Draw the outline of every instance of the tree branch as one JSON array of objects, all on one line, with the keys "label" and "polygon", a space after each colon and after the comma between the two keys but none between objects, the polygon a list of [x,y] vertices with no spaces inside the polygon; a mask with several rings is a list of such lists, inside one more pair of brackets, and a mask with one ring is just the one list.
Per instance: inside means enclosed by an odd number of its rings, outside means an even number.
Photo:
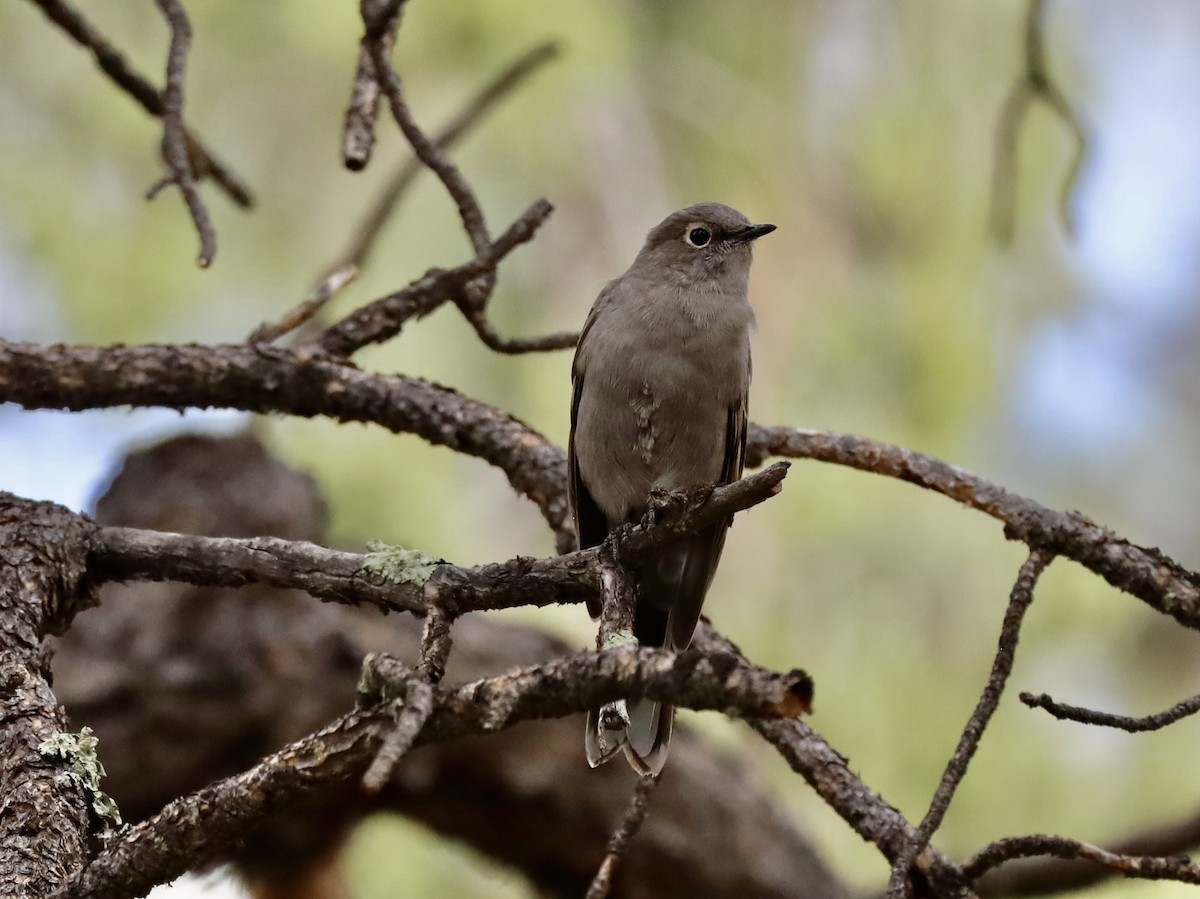
[{"label": "tree branch", "polygon": [[284,412],[301,417],[327,416],[342,421],[373,422],[395,432],[416,434],[433,444],[482,458],[506,472],[514,489],[535,502],[552,528],[562,535],[568,531],[565,489],[565,453],[519,420],[447,388],[414,378],[368,374],[343,361],[331,360],[312,348],[289,349],[275,346],[219,345],[215,346],[153,345],[102,348],[34,345],[0,340],[0,401],[18,402],[27,408],[84,409],[127,405],[175,408],[228,408],[259,412]]},{"label": "tree branch", "polygon": [[[375,141],[375,128],[380,90],[373,62],[365,41],[360,50],[350,102],[346,112],[343,133],[343,162],[348,169],[355,171],[363,170],[369,162]],[[386,53],[391,54],[404,3],[399,1],[387,15],[376,13],[382,20],[375,39],[381,42]],[[364,8],[364,17],[368,14]]]},{"label": "tree branch", "polygon": [[1044,40],[1045,0],[1029,0],[1024,29],[1023,68],[1005,99],[996,128],[994,164],[992,183],[991,230],[996,240],[1005,245],[1012,240],[1015,217],[1017,170],[1017,142],[1023,125],[1034,102],[1041,99],[1069,131],[1076,146],[1060,192],[1059,210],[1064,228],[1068,234],[1074,234],[1074,222],[1070,206],[1070,200],[1087,152],[1088,138],[1082,121],[1061,90],[1048,74]]},{"label": "tree branch", "polygon": [[[794,771],[802,776],[824,802],[840,816],[860,837],[876,846],[889,862],[896,861],[917,836],[917,831],[900,812],[867,786],[850,768],[848,760],[835,750],[805,722],[798,719],[774,720],[747,718],[748,725],[774,747]],[[965,897],[971,894],[958,866],[934,847],[928,846],[917,858],[915,872],[938,885],[940,896]],[[716,632],[703,618],[692,645],[709,654],[724,653],[741,660],[745,659],[737,646]]]},{"label": "tree branch", "polygon": [[1018,697],[1027,707],[1043,709],[1059,720],[1067,720],[1085,724],[1117,728],[1131,733],[1152,731],[1160,729],[1192,715],[1200,711],[1200,695],[1190,697],[1159,713],[1141,717],[1131,717],[1097,711],[1054,701],[1048,694],[1037,695],[1024,692]]},{"label": "tree branch", "polygon": [[964,872],[973,880],[1002,864],[1016,859],[1047,855],[1062,859],[1081,859],[1093,862],[1129,878],[1159,880],[1170,880],[1192,884],[1200,884],[1200,866],[1183,857],[1132,856],[1111,852],[1071,838],[1047,835],[1032,835],[1006,838],[991,843],[965,863]]},{"label": "tree branch", "polygon": [[[170,26],[171,36],[166,69],[166,83],[162,96],[162,118],[163,124],[162,155],[168,170],[167,182],[176,184],[179,188],[200,238],[201,247],[197,262],[202,269],[208,267],[215,257],[216,247],[215,233],[206,208],[199,195],[183,122],[183,87],[187,56],[191,41],[190,24],[179,0],[155,0]],[[150,198],[159,191],[157,186],[150,191]]]},{"label": "tree branch", "polygon": [[1033,549],[1021,568],[1011,592],[999,639],[999,644],[986,685],[937,787],[929,808],[918,829],[916,839],[893,863],[887,894],[890,899],[903,899],[911,895],[911,884],[908,879],[909,869],[917,855],[925,848],[940,825],[976,751],[979,743],[998,705],[1011,672],[1020,631],[1024,616],[1032,602],[1036,583],[1052,556],[1041,549]]},{"label": "tree branch", "polygon": [[613,875],[627,846],[639,830],[649,810],[649,797],[660,780],[654,776],[642,776],[638,781],[631,796],[629,804],[618,826],[612,835],[607,846],[605,857],[590,884],[585,899],[607,899],[611,888]]},{"label": "tree branch", "polygon": [[[454,617],[468,612],[581,601],[599,594],[602,546],[548,559],[518,558],[469,568],[440,563],[425,582],[416,578],[389,580],[369,568],[370,555],[340,551],[309,543],[271,538],[226,538],[176,534],[111,526],[96,533],[89,558],[89,573],[96,581],[173,580],[204,586],[236,587],[254,583],[304,590],[319,598],[352,605],[369,604],[386,611],[402,611],[424,616],[432,605]],[[645,559],[665,544],[698,531],[777,494],[787,470],[787,462],[779,464],[708,493],[689,496],[676,520],[635,527],[622,540],[622,559],[632,564]]]},{"label": "tree branch", "polygon": [[751,426],[746,464],[757,464],[768,455],[809,458],[896,478],[945,495],[1004,523],[1006,537],[1073,559],[1121,590],[1132,595],[1191,629],[1200,628],[1200,577],[1156,549],[1137,546],[1079,514],[1055,511],[951,464],[914,451],[860,437],[803,429]]},{"label": "tree branch", "polygon": [[0,783],[4,786],[0,807],[0,898],[41,899],[83,868],[88,844],[90,799],[86,782],[75,767],[82,763],[65,744],[59,753],[46,748],[63,737],[68,721],[48,683],[49,654],[42,645],[45,635],[65,631],[75,614],[96,601],[86,574],[85,559],[95,525],[59,506],[26,501],[0,491]]},{"label": "tree branch", "polygon": [[351,313],[318,336],[313,343],[327,353],[339,356],[349,356],[366,345],[385,341],[395,336],[409,320],[426,315],[446,301],[454,300],[483,275],[494,272],[499,262],[518,246],[529,241],[554,208],[546,200],[539,200],[530,206],[494,243],[490,243],[470,261],[450,270],[432,269],[421,278],[397,292],[382,298]]},{"label": "tree branch", "polygon": [[[321,730],[265,758],[252,769],[168,804],[160,813],[125,832],[102,851],[76,879],[56,896],[94,899],[118,899],[143,892],[217,858],[261,820],[267,811],[277,812],[319,788],[361,776],[393,724],[387,705],[346,714]],[[588,652],[456,687],[438,687],[433,694],[433,713],[415,741],[418,746],[502,730],[530,718],[561,717],[625,695],[643,695],[689,708],[733,711],[756,716],[795,713],[796,675],[779,675],[726,658],[710,658],[695,651],[675,654],[658,650],[630,648],[602,653]]]},{"label": "tree branch", "polygon": [[[157,118],[162,118],[164,111],[163,97],[155,86],[133,68],[122,53],[118,50],[85,18],[64,0],[31,0],[53,22],[78,43],[91,51],[100,69],[121,89],[141,105],[146,112]],[[238,176],[214,156],[194,134],[185,132],[196,176],[209,175],[236,204],[244,208],[250,208],[254,202],[249,190]]]}]

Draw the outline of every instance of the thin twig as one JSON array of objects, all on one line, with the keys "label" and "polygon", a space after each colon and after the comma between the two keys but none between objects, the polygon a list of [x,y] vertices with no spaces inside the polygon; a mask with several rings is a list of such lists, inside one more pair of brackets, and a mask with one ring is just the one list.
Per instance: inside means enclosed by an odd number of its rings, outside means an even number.
[{"label": "thin twig", "polygon": [[[403,162],[366,213],[347,249],[307,300],[290,312],[279,325],[262,325],[251,338],[251,342],[271,341],[312,320],[328,302],[350,279],[345,276],[350,271],[356,276],[365,266],[383,228],[395,211],[400,201],[425,165],[414,155]],[[533,73],[557,55],[557,46],[552,43],[542,43],[528,51],[508,66],[481,90],[468,104],[434,139],[438,147],[444,151],[453,146]],[[556,334],[541,338],[508,341],[494,333],[485,318],[482,325],[489,333],[479,331],[484,343],[499,352],[516,353],[566,348],[575,344],[576,334]],[[360,120],[355,129],[366,128],[365,121]],[[370,84],[375,85],[372,66]]]},{"label": "thin twig", "polygon": [[[440,179],[457,206],[461,220],[476,254],[482,255],[491,243],[483,213],[473,190],[458,168],[418,126],[405,100],[401,79],[391,64],[386,47],[380,39],[372,39],[369,34],[364,40],[364,46],[369,52],[375,67],[375,76],[388,100],[393,117],[416,154]],[[369,21],[364,23],[369,31],[372,25]]]},{"label": "thin twig", "polygon": [[505,338],[496,331],[488,318],[485,309],[471,306],[466,302],[460,299],[458,306],[485,346],[497,352],[508,355],[516,355],[533,352],[545,352],[572,348],[577,344],[579,336],[577,331],[557,332],[532,338]]},{"label": "thin twig", "polygon": [[635,787],[628,805],[618,826],[611,836],[607,845],[605,856],[587,890],[586,899],[606,899],[610,891],[614,872],[627,846],[640,829],[649,809],[649,798],[660,778],[652,776],[645,776],[640,778]]},{"label": "thin twig", "polygon": [[359,273],[358,267],[352,264],[348,264],[331,272],[303,302],[292,309],[277,323],[266,322],[258,326],[248,339],[250,344],[269,343],[301,327],[313,319],[325,306],[334,297],[345,287],[356,279]]},{"label": "thin twig", "polygon": [[494,272],[500,261],[518,246],[532,239],[537,230],[554,209],[546,200],[539,200],[530,206],[509,228],[472,260],[451,270],[433,269],[401,290],[373,302],[352,312],[313,339],[313,343],[326,353],[339,356],[349,356],[366,345],[385,341],[397,335],[409,320],[428,314],[446,301],[455,301],[467,285],[479,279],[481,275]]},{"label": "thin twig", "polygon": [[1075,145],[1075,151],[1062,184],[1058,208],[1067,234],[1074,234],[1074,221],[1070,200],[1087,152],[1088,136],[1082,121],[1061,90],[1049,76],[1046,60],[1044,36],[1045,0],[1030,0],[1025,19],[1023,69],[1006,96],[997,125],[992,185],[991,228],[994,238],[1002,244],[1010,243],[1014,229],[1017,173],[1017,142],[1023,125],[1034,102],[1041,100],[1070,131]]},{"label": "thin twig", "polygon": [[[123,54],[110,43],[88,20],[63,0],[31,0],[50,19],[79,44],[91,51],[100,69],[122,90],[136,101],[152,116],[160,119],[163,114],[163,97],[155,86],[131,66]],[[254,203],[251,193],[239,176],[210,152],[196,136],[185,130],[196,177],[210,176],[238,206],[249,209]]]},{"label": "thin twig", "polygon": [[1037,580],[1054,555],[1040,548],[1033,548],[1020,570],[1011,592],[1000,635],[998,647],[986,685],[939,783],[929,809],[918,828],[916,838],[905,852],[894,862],[887,892],[888,899],[898,899],[911,895],[909,870],[913,862],[925,848],[940,825],[978,747],[980,741],[998,705],[1011,672],[1023,618],[1032,601]]},{"label": "thin twig", "polygon": [[394,726],[384,739],[361,780],[361,788],[368,795],[378,794],[388,782],[400,761],[412,747],[433,711],[433,685],[415,676],[408,686],[403,703],[396,716]]},{"label": "thin twig", "polygon": [[1185,856],[1166,857],[1122,855],[1071,838],[1049,835],[1030,835],[1000,839],[990,844],[970,858],[963,866],[963,873],[972,880],[976,880],[990,870],[1008,861],[1039,856],[1052,856],[1063,859],[1082,859],[1096,863],[1130,878],[1172,880],[1184,883],[1200,884],[1200,867]]},{"label": "thin twig", "polygon": [[[360,48],[351,99],[346,112],[342,146],[344,164],[352,171],[358,171],[367,167],[375,141],[374,131],[377,114],[380,91],[369,49],[365,45]],[[376,38],[383,44],[384,50],[389,56],[392,51],[404,4],[400,1],[385,15],[368,11],[365,6],[362,13],[365,22],[377,18],[382,20],[382,29]]]},{"label": "thin twig", "polygon": [[[369,796],[378,793],[390,779],[397,765],[411,747],[433,711],[433,688],[441,681],[452,644],[450,632],[454,617],[437,603],[430,603],[425,619],[422,634],[418,668],[415,675],[404,670],[407,683],[402,707],[397,715],[395,727],[386,738],[362,779],[362,788]],[[376,677],[382,675],[377,661]]]},{"label": "thin twig", "polygon": [[1133,733],[1158,730],[1200,711],[1200,695],[1194,696],[1180,702],[1163,712],[1141,717],[1132,717],[1103,712],[1057,702],[1045,693],[1039,695],[1023,692],[1018,698],[1030,708],[1042,708],[1058,719],[1093,725],[1115,728]]},{"label": "thin twig", "polygon": [[[557,44],[547,42],[535,46],[509,65],[481,90],[435,137],[434,142],[443,153],[453,147],[520,85],[544,65],[556,57],[558,52]],[[338,262],[330,268],[335,270],[352,262],[361,269],[365,264],[380,232],[394,211],[399,201],[418,175],[425,167],[421,160],[414,156],[404,161],[396,171],[363,220],[349,246]]]},{"label": "thin twig", "polygon": [[208,267],[214,259],[216,251],[216,238],[207,210],[199,196],[182,118],[183,106],[183,86],[191,35],[190,24],[179,0],[155,0],[170,26],[171,36],[166,69],[166,83],[162,97],[162,118],[164,129],[162,141],[162,154],[169,173],[169,179],[179,187],[200,238],[201,247],[197,262],[201,268]]},{"label": "thin twig", "polygon": [[1189,628],[1200,629],[1200,576],[1154,548],[1138,546],[1093,522],[1080,513],[1054,510],[959,467],[910,449],[853,435],[805,429],[751,425],[747,445],[747,467],[757,465],[770,456],[814,459],[896,478],[941,494],[1003,522],[1006,538],[1041,547],[1080,563],[1117,588],[1132,595]]}]

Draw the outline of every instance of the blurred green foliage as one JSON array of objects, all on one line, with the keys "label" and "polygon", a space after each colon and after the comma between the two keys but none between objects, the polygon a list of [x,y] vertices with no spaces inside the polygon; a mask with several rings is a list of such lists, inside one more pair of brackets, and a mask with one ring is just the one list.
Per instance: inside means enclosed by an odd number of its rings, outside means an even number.
[{"label": "blurred green foliage", "polygon": [[[648,228],[674,207],[708,199],[727,202],[780,228],[759,246],[752,291],[759,318],[751,415],[760,421],[859,432],[939,455],[1058,507],[1078,506],[1119,531],[1132,522],[1111,495],[1083,492],[1023,467],[1008,413],[1021,403],[1011,376],[1034,324],[1081,301],[1069,244],[1058,231],[1055,203],[1070,139],[1036,114],[1022,138],[1017,241],[1002,252],[985,235],[994,120],[1018,64],[1022,4],[925,0],[897,3],[563,2],[411,2],[394,54],[419,119],[432,129],[505,62],[547,36],[562,42],[563,58],[508,100],[456,156],[496,230],[542,194],[558,206],[543,234],[504,264],[492,312],[505,333],[531,334],[577,326],[603,282],[627,266]],[[339,166],[340,125],[357,51],[356,5],[297,0],[286,4],[216,1],[189,5],[195,37],[185,97],[190,123],[254,188],[260,205],[247,215],[206,187],[220,246],[212,271],[195,269],[196,237],[174,190],[146,205],[141,194],[157,177],[158,126],[97,74],[90,59],[25,3],[0,6],[0,249],[42,272],[58,291],[58,320],[39,338],[79,342],[236,341],[297,303],[342,250],[360,214],[404,150],[386,118],[372,167],[355,176]],[[1010,584],[1024,556],[993,521],[905,484],[809,463],[794,467],[781,496],[738,519],[707,611],[760,664],[809,669],[818,683],[814,724],[874,787],[913,820],[919,819],[986,677]],[[1057,723],[1018,704],[1022,688],[1118,710],[1149,711],[1177,701],[1197,674],[1195,647],[1136,603],[1061,560],[1046,575],[1025,629],[1011,688],[936,842],[956,856],[1006,833],[1060,832],[1101,843],[1193,810],[1178,767],[1193,757],[1198,725],[1186,722],[1158,735],[1128,736]],[[331,499],[335,543],[357,546],[374,537],[463,563],[553,551],[539,516],[481,463],[374,429],[295,420],[269,423],[276,450],[317,476]],[[444,310],[359,359],[362,366],[430,377],[513,412],[559,442],[566,440],[569,355],[505,358],[484,350],[452,310]],[[457,852],[408,824],[378,822],[359,835],[351,859],[361,899],[389,895],[523,895],[511,874],[446,861]],[[450,201],[426,176],[388,227],[371,267],[335,304],[343,312],[469,253]],[[886,867],[763,746],[715,716],[682,716],[753,760],[855,883],[879,885]],[[143,70],[160,80],[167,32],[149,4],[94,0],[85,10]],[[522,613],[586,644],[592,632],[582,608]],[[1079,35],[1064,33],[1049,49],[1075,91],[1087,92],[1072,68]],[[1171,886],[1118,884],[1121,895],[1174,896]]]}]

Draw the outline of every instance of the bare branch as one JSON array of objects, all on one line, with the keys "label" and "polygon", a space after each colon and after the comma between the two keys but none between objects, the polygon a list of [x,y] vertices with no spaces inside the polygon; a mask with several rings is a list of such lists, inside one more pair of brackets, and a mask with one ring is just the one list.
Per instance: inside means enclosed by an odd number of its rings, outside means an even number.
[{"label": "bare branch", "polygon": [[1133,733],[1158,730],[1200,711],[1200,695],[1187,698],[1161,713],[1140,717],[1129,717],[1056,702],[1048,694],[1035,695],[1024,691],[1019,698],[1029,708],[1042,708],[1058,719],[1100,726],[1111,727]]},{"label": "bare branch", "polygon": [[27,408],[96,408],[126,405],[140,406],[233,408],[259,412],[280,411],[303,417],[323,415],[344,421],[374,422],[393,431],[417,434],[432,443],[485,459],[505,471],[516,492],[533,499],[553,529],[566,534],[565,453],[519,420],[447,388],[414,378],[368,374],[309,348],[233,345],[218,346],[46,347],[0,340],[0,401],[19,402]]},{"label": "bare branch", "polygon": [[[89,521],[53,504],[30,502],[0,491],[0,767],[4,793],[0,808],[0,897],[41,899],[82,868],[88,847],[90,800],[84,780],[73,772],[81,760],[70,757],[73,750],[62,741],[68,720],[49,686],[49,653],[42,647],[46,634],[64,632],[75,613],[95,603],[95,595],[86,576],[85,557],[95,526]],[[61,747],[57,752],[47,748],[58,742]]]},{"label": "bare branch", "polygon": [[1010,243],[1014,227],[1017,172],[1017,141],[1029,111],[1035,101],[1040,100],[1057,116],[1070,132],[1074,142],[1075,150],[1062,185],[1059,207],[1064,228],[1068,234],[1074,234],[1074,221],[1069,203],[1088,148],[1087,133],[1079,116],[1055,82],[1049,76],[1045,57],[1044,36],[1045,0],[1029,0],[1025,21],[1023,69],[1005,99],[997,125],[992,187],[991,229],[995,239],[1002,244]]},{"label": "bare branch", "polygon": [[1189,628],[1200,629],[1200,577],[1156,549],[1138,546],[1099,526],[1081,514],[1055,511],[951,464],[911,450],[857,436],[782,427],[751,426],[746,464],[759,464],[763,458],[773,455],[820,460],[897,478],[955,499],[1004,523],[1006,537],[1073,559],[1110,583]]},{"label": "bare branch", "polygon": [[[343,161],[346,167],[354,172],[364,169],[369,162],[375,139],[374,131],[380,90],[370,53],[365,44],[360,49],[350,103],[346,111],[342,145]],[[391,5],[392,9],[385,15],[363,11],[364,19],[377,16],[381,23],[381,30],[375,38],[383,45],[384,53],[391,54],[404,3],[400,2]]]},{"label": "bare branch", "polygon": [[[565,509],[565,453],[527,426],[489,406],[420,379],[368,374],[300,348],[225,346],[46,347],[0,340],[0,401],[14,401],[30,408],[100,408],[116,406],[217,407],[263,412],[280,411],[306,417],[321,415],[344,421],[373,422],[394,431],[416,433],[432,443],[482,458],[505,471],[516,490],[536,502],[551,527],[564,538],[570,532]],[[855,436],[788,428],[750,427],[747,464],[759,464],[768,455],[817,459],[901,479],[949,496],[1005,523],[1005,535],[1075,560],[1114,585],[1190,628],[1200,627],[1200,577],[1156,550],[1134,545],[1076,513],[1054,511],[948,463],[903,448]]]},{"label": "bare branch", "polygon": [[[546,42],[533,47],[504,69],[477,94],[434,138],[435,145],[444,152],[454,146],[533,74],[558,55],[557,44]],[[400,200],[425,165],[415,155],[400,165],[365,217],[340,260],[330,268],[335,270],[352,263],[361,269],[366,263],[383,226],[390,218]],[[375,85],[372,66],[370,84]],[[370,67],[370,62],[364,51],[364,58]]]},{"label": "bare branch", "polygon": [[[130,65],[124,55],[111,44],[88,20],[63,0],[31,0],[56,24],[78,43],[91,51],[100,69],[120,88],[135,100],[153,117],[162,118],[164,111],[163,98],[156,87]],[[248,189],[240,178],[212,154],[195,135],[185,131],[192,160],[193,171],[197,177],[210,176],[236,204],[244,208],[252,207],[254,201]]]},{"label": "bare branch", "polygon": [[369,53],[375,69],[375,78],[387,99],[394,119],[419,159],[438,176],[456,204],[462,222],[477,256],[484,255],[491,242],[482,210],[473,190],[458,168],[422,130],[415,121],[404,97],[402,82],[389,60],[390,48],[386,46],[381,34],[371,34],[373,25],[364,14],[364,23],[368,32],[364,39],[364,48]]},{"label": "bare branch", "polygon": [[[791,768],[803,777],[825,803],[839,815],[860,837],[876,846],[891,863],[899,858],[917,836],[917,831],[900,812],[867,786],[850,768],[848,760],[835,750],[805,722],[796,718],[777,720],[749,717],[746,722],[778,751]],[[917,857],[914,872],[936,885],[941,896],[964,898],[971,895],[968,883],[957,866],[933,846],[929,846]],[[692,645],[709,655],[726,654],[743,662],[744,657],[736,645],[716,632],[703,618]],[[797,687],[797,700],[811,706],[811,681],[808,694],[803,696],[803,680]]]},{"label": "bare branch", "polygon": [[[361,782],[362,789],[368,795],[378,794],[391,778],[399,761],[412,747],[433,711],[433,685],[393,657],[373,654],[364,661],[364,676],[374,688],[382,688],[385,696],[393,694],[402,698],[392,701],[398,707],[393,728],[386,736],[363,776]],[[433,615],[426,619],[426,633]]]},{"label": "bare branch", "polygon": [[1061,859],[1082,859],[1093,862],[1131,879],[1172,880],[1184,883],[1200,884],[1200,866],[1181,856],[1165,857],[1121,855],[1071,838],[1047,835],[1032,835],[1006,838],[991,843],[964,864],[964,873],[974,881],[990,870],[1006,862],[1021,858],[1050,855]]},{"label": "bare branch", "polygon": [[[1049,857],[1020,864],[991,867],[978,883],[980,896],[1011,896],[1032,895],[1045,896],[1066,892],[1073,892],[1121,873],[1115,869],[1088,863],[1081,857]],[[1194,813],[1182,819],[1147,829],[1113,843],[1108,851],[1122,856],[1179,857],[1200,843],[1200,819]]]},{"label": "bare branch", "polygon": [[[96,582],[144,580],[174,580],[205,586],[242,586],[253,583],[304,590],[319,598],[352,605],[369,604],[384,610],[426,615],[437,609],[438,622],[428,630],[427,649],[422,652],[422,674],[435,683],[445,659],[449,623],[454,617],[472,611],[581,601],[597,596],[604,568],[604,546],[546,559],[519,558],[470,568],[441,563],[427,580],[387,580],[371,570],[369,555],[333,550],[310,543],[272,538],[225,538],[175,534],[111,526],[97,532],[89,558],[89,572]],[[786,462],[688,500],[677,520],[632,528],[622,539],[622,557],[630,563],[641,561],[667,543],[693,533],[775,495],[786,472]]]},{"label": "bare branch", "polygon": [[642,776],[638,781],[633,792],[628,806],[619,825],[612,835],[606,849],[606,855],[590,885],[586,894],[586,899],[606,899],[611,888],[613,875],[626,847],[639,830],[649,810],[649,798],[659,780],[653,776]]},{"label": "bare branch", "polygon": [[473,307],[465,302],[460,302],[459,307],[486,347],[500,353],[510,355],[517,355],[532,352],[552,351],[573,348],[578,342],[579,332],[559,332],[532,338],[506,338],[498,334],[488,318],[483,308]]},{"label": "bare branch", "polygon": [[1000,635],[999,644],[986,685],[938,785],[929,809],[919,826],[915,840],[894,862],[887,892],[889,899],[903,899],[911,894],[909,868],[939,827],[978,747],[979,742],[998,705],[1012,668],[1021,625],[1025,614],[1033,600],[1034,588],[1042,572],[1053,557],[1048,552],[1034,548],[1022,566],[1011,592]]},{"label": "bare branch", "polygon": [[451,270],[431,269],[421,278],[402,289],[353,312],[320,334],[314,341],[325,353],[341,356],[349,356],[366,345],[385,341],[397,335],[409,320],[428,314],[446,301],[454,301],[467,290],[467,286],[486,274],[494,272],[499,262],[518,246],[531,240],[542,223],[548,218],[553,208],[546,200],[539,200],[533,204],[493,243],[488,243],[483,252],[470,261]]},{"label": "bare branch", "polygon": [[345,287],[357,278],[359,270],[355,265],[349,264],[331,272],[303,302],[291,310],[277,323],[264,322],[247,338],[250,344],[269,343],[301,327],[318,315],[325,305]]},{"label": "bare branch", "polygon": [[[183,109],[183,86],[187,57],[191,40],[190,24],[179,0],[155,0],[172,30],[166,70],[166,83],[162,96],[162,118],[164,130],[162,142],[162,155],[168,169],[170,181],[179,187],[200,238],[201,247],[197,262],[201,268],[209,267],[215,256],[216,248],[215,234],[207,210],[199,196],[182,117]],[[150,197],[158,191],[153,188]]]},{"label": "bare branch", "polygon": [[[60,896],[112,899],[139,894],[216,858],[261,821],[266,811],[279,811],[321,787],[359,777],[376,754],[383,736],[392,731],[392,719],[385,706],[349,713],[315,733],[267,757],[251,769],[168,804],[160,813],[127,831],[107,846]],[[626,695],[642,695],[696,709],[732,710],[749,715],[788,715],[795,707],[791,697],[798,681],[794,675],[779,675],[749,666],[714,661],[696,652],[676,654],[656,650],[631,648],[603,653],[584,653],[452,688],[435,688],[433,713],[416,738],[416,745],[457,739],[470,734],[492,733],[531,718],[560,717]]]}]

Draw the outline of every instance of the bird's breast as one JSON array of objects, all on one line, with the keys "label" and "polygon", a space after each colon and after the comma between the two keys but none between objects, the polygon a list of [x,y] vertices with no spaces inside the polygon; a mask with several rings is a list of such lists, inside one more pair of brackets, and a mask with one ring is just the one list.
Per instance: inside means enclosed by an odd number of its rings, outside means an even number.
[{"label": "bird's breast", "polygon": [[748,324],[739,328],[728,323],[708,327],[674,317],[665,326],[653,327],[644,319],[639,326],[604,328],[604,344],[589,346],[576,424],[575,445],[581,476],[611,525],[642,513],[651,489],[680,490],[718,481],[724,466],[729,409],[745,398],[749,379]]}]

